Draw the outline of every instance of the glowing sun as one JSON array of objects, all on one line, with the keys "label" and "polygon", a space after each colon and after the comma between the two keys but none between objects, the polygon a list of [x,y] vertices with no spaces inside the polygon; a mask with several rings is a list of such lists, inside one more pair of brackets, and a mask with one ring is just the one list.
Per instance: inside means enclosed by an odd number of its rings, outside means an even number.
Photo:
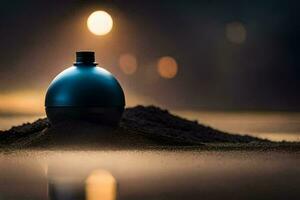
[{"label": "glowing sun", "polygon": [[113,20],[112,18],[107,12],[103,11],[95,11],[88,17],[87,24],[88,28],[93,34],[98,35],[104,35],[108,34],[111,30],[113,26]]}]

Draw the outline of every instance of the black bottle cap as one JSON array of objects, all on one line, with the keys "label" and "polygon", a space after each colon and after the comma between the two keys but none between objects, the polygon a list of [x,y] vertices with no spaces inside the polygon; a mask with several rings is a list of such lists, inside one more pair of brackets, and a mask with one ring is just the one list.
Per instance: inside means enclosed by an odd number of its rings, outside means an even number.
[{"label": "black bottle cap", "polygon": [[91,51],[78,51],[80,52],[76,52],[76,63],[73,64],[75,65],[97,65],[97,63],[95,63],[95,53]]}]

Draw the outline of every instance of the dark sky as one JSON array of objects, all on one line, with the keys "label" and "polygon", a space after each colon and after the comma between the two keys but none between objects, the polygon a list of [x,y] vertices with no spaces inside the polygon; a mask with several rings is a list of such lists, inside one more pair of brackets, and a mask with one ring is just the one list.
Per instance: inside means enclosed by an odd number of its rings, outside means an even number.
[{"label": "dark sky", "polygon": [[[73,63],[75,50],[95,50],[99,64],[115,74],[125,88],[128,95],[136,95],[151,99],[159,104],[174,108],[250,110],[300,110],[300,98],[299,33],[300,5],[296,1],[277,1],[273,0],[259,1],[137,1],[130,0],[104,1],[13,1],[1,1],[0,14],[0,37],[1,43],[0,56],[0,93],[4,94],[15,91],[28,90],[45,91],[48,85],[55,75]],[[86,27],[86,19],[94,10],[105,10],[111,14],[114,20],[114,30],[106,36],[96,36],[91,34]],[[156,61],[163,56],[171,56],[176,59],[179,69],[177,76],[172,79],[163,79],[156,74]],[[124,53],[130,53],[135,55],[138,61],[138,68],[135,74],[129,76],[122,73],[118,66],[119,56]],[[246,31],[246,38],[242,43],[238,44],[229,40],[226,35],[227,24],[236,23],[242,24]],[[144,104],[142,97],[139,103]]]}]

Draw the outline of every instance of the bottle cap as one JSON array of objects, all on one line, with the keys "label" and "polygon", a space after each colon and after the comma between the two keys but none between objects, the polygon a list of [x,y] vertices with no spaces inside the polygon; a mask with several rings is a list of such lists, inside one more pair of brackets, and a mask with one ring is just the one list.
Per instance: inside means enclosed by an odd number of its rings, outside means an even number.
[{"label": "bottle cap", "polygon": [[80,51],[76,52],[76,63],[75,61],[74,65],[97,65],[97,63],[95,63],[95,53],[92,51]]}]

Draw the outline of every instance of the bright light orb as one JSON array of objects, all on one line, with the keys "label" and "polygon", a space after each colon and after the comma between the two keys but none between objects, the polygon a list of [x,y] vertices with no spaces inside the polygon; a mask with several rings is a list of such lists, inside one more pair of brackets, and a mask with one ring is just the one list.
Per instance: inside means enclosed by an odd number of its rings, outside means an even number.
[{"label": "bright light orb", "polygon": [[157,69],[160,76],[167,79],[171,79],[175,77],[178,71],[178,66],[176,61],[173,57],[167,56],[163,57],[161,57],[158,62]]},{"label": "bright light orb", "polygon": [[95,11],[88,17],[87,24],[89,30],[94,34],[99,36],[108,34],[111,30],[113,26],[113,20],[112,18],[107,12],[103,11]]}]

